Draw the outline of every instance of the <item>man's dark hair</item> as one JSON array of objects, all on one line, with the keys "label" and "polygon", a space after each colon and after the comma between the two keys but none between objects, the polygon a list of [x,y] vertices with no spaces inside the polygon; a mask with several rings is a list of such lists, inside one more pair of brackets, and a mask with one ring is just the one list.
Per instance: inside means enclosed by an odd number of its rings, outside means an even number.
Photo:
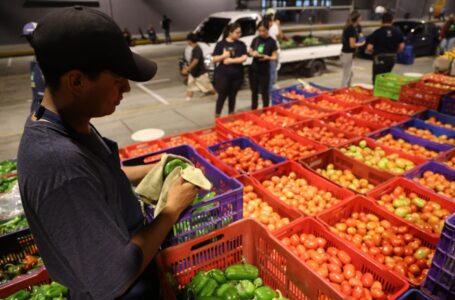
[{"label": "man's dark hair", "polygon": [[191,41],[193,43],[197,43],[198,39],[196,34],[192,32],[188,34],[186,39],[189,41]]},{"label": "man's dark hair", "polygon": [[391,13],[387,12],[383,14],[382,19],[382,23],[392,23],[393,19],[393,17]]},{"label": "man's dark hair", "polygon": [[38,60],[41,69],[45,80],[45,84],[51,92],[55,92],[59,89],[61,77],[70,71],[76,69],[80,71],[86,75],[90,80],[96,80],[104,69],[90,68],[91,69],[79,68],[75,67],[70,69],[59,69],[59,70],[49,67],[45,62],[41,62]]}]

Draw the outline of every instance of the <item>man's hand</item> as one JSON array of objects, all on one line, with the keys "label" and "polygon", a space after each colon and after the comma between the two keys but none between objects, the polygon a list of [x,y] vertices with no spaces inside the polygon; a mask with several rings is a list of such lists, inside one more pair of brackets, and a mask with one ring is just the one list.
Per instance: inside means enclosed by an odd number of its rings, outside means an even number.
[{"label": "man's hand", "polygon": [[184,67],[181,72],[183,76],[184,75],[185,76],[189,74],[188,68],[186,67]]},{"label": "man's hand", "polygon": [[223,62],[225,65],[229,65],[233,63],[233,59],[231,58],[227,58],[223,60]]},{"label": "man's hand", "polygon": [[171,184],[168,192],[167,199],[167,203],[163,211],[168,212],[176,221],[180,215],[193,201],[196,195],[197,187],[190,183],[186,181],[180,176]]},{"label": "man's hand", "polygon": [[223,54],[222,53],[223,58],[230,58],[231,54],[230,51],[229,51],[226,49],[224,49]]}]

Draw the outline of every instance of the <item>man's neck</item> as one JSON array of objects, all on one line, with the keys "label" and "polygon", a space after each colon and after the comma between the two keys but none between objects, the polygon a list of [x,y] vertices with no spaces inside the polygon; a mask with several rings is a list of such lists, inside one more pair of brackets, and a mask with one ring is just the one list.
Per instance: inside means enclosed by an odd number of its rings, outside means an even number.
[{"label": "man's neck", "polygon": [[233,41],[235,40],[229,37],[227,37],[226,40],[227,42],[231,43],[235,42]]},{"label": "man's neck", "polygon": [[90,134],[90,118],[85,116],[81,116],[76,109],[75,109],[70,105],[65,105],[65,101],[60,102],[59,104],[56,100],[57,98],[63,100],[66,98],[62,95],[55,95],[50,92],[48,88],[46,88],[41,105],[50,111],[56,114],[75,131],[82,134]]}]

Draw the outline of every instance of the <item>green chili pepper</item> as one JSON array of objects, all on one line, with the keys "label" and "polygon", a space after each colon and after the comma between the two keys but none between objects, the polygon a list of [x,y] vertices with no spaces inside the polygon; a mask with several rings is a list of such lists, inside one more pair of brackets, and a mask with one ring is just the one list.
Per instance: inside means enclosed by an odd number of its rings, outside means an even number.
[{"label": "green chili pepper", "polygon": [[193,290],[196,295],[199,295],[201,291],[209,279],[206,272],[204,271],[200,271],[193,279],[191,283],[192,290]]},{"label": "green chili pepper", "polygon": [[240,297],[240,299],[245,300],[251,299],[255,296],[254,295],[256,288],[252,282],[248,280],[240,280],[240,281],[236,286],[237,291]]},{"label": "green chili pepper", "polygon": [[278,294],[279,295],[271,300],[290,300],[287,298],[283,297],[283,296],[280,290],[277,289],[276,291]]},{"label": "green chili pepper", "polygon": [[211,204],[204,205],[196,209],[192,212],[193,216],[195,214],[197,214],[210,209],[216,206],[216,203],[209,203]]},{"label": "green chili pepper", "polygon": [[243,260],[242,264],[238,264],[229,266],[225,271],[225,277],[230,280],[249,280],[253,281],[254,280],[258,277],[259,273],[258,268],[252,265],[246,263],[246,262],[243,258]]},{"label": "green chili pepper", "polygon": [[224,300],[239,300],[240,298],[239,294],[236,288],[230,283],[224,283],[218,288],[216,292],[216,296],[220,297]]},{"label": "green chili pepper", "polygon": [[263,285],[263,281],[262,278],[259,277],[257,278],[253,281],[253,283],[256,287],[257,288],[262,286]]},{"label": "green chili pepper", "polygon": [[199,294],[199,296],[212,296],[216,290],[218,286],[218,284],[216,280],[212,278],[209,278],[207,282],[202,289]]},{"label": "green chili pepper", "polygon": [[257,288],[254,293],[255,299],[256,300],[271,300],[276,297],[276,294],[274,290],[269,287],[265,286],[264,286]]},{"label": "green chili pepper", "polygon": [[164,172],[163,173],[165,179],[175,168],[179,166],[183,169],[185,169],[188,165],[187,163],[180,159],[174,159],[168,162],[167,162],[164,168]]},{"label": "green chili pepper", "polygon": [[216,280],[218,284],[223,284],[227,282],[227,281],[224,275],[224,272],[219,269],[211,269],[213,270],[209,271],[209,275],[214,279]]},{"label": "green chili pepper", "polygon": [[201,202],[204,202],[211,199],[212,198],[213,198],[217,195],[216,192],[212,191],[210,192],[208,192],[203,198],[202,196]]},{"label": "green chili pepper", "polygon": [[25,290],[21,290],[12,295],[5,299],[8,300],[26,300],[30,298],[30,292],[29,292]]}]

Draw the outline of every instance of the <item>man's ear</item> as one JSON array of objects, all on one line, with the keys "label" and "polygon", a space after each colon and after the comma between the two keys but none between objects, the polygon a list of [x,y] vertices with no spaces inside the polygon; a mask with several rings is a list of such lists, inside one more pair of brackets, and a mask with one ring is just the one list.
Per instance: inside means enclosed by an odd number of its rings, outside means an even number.
[{"label": "man's ear", "polygon": [[73,94],[78,95],[82,94],[87,86],[88,82],[88,80],[85,74],[78,70],[72,70],[68,72],[62,77],[62,84],[66,86],[68,90],[72,92]]}]

